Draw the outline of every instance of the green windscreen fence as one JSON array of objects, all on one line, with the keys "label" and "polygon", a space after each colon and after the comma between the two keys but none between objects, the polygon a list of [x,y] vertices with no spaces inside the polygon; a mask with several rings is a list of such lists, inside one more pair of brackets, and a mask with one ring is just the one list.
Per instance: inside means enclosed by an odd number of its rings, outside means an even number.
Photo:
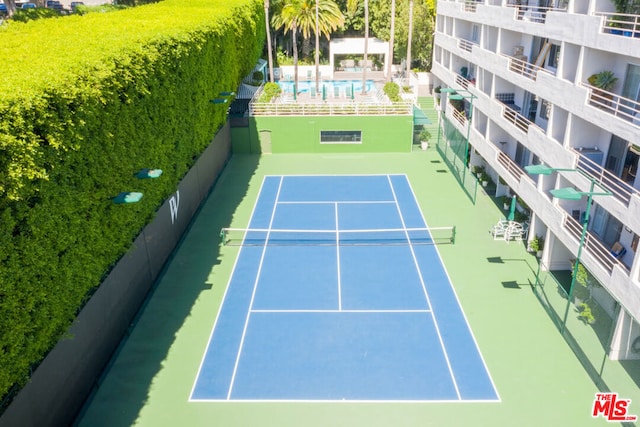
[{"label": "green windscreen fence", "polygon": [[550,270],[546,264],[540,263],[536,277],[536,281],[533,285],[534,293],[579,360],[593,381],[602,392],[606,389],[606,374],[605,365],[612,362],[608,359],[607,355],[615,325],[614,319],[617,313],[617,307],[607,301],[603,293],[599,291],[601,287],[588,270],[580,268],[577,281],[574,281],[573,290],[569,297],[572,280],[572,270]]},{"label": "green windscreen fence", "polygon": [[446,116],[442,115],[440,122],[439,133],[437,139],[437,149],[447,165],[469,198],[475,203],[477,192],[477,179],[471,172],[468,167],[468,162],[465,156],[468,156],[467,145],[467,139],[453,124]]}]

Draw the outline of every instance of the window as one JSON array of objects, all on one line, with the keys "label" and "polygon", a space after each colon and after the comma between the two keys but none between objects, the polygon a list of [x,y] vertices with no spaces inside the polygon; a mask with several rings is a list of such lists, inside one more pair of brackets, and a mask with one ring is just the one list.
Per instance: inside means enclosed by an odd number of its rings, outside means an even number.
[{"label": "window", "polygon": [[560,55],[560,46],[558,45],[552,44],[550,48],[549,55],[547,63],[548,67],[555,68],[559,67],[558,66]]},{"label": "window", "polygon": [[362,131],[320,131],[320,144],[362,144]]},{"label": "window", "polygon": [[541,118],[548,121],[549,117],[551,109],[551,103],[543,99],[541,100],[540,109],[540,118]]}]

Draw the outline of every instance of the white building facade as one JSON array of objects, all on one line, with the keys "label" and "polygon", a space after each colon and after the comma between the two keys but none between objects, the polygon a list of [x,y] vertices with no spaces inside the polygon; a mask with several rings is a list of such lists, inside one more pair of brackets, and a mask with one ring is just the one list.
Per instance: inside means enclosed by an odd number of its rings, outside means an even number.
[{"label": "white building facade", "polygon": [[[443,88],[437,108],[468,137],[469,166],[482,165],[495,182],[499,181],[521,198],[531,211],[529,237],[544,236],[543,265],[552,270],[570,270],[581,248],[580,261],[600,283],[593,295],[615,322],[609,353],[610,359],[640,359],[640,258],[638,248],[640,232],[640,177],[637,172],[640,158],[640,0],[629,0],[627,12],[616,11],[614,0],[438,0],[433,62],[434,86]],[[583,193],[609,191],[609,196],[592,195],[586,240],[581,238],[582,224],[587,207],[588,193],[579,200],[566,200],[553,197],[549,190],[571,187]],[[525,166],[542,164],[555,169],[568,169],[543,176],[526,174]],[[448,99],[453,88],[466,99],[458,112]]]}]

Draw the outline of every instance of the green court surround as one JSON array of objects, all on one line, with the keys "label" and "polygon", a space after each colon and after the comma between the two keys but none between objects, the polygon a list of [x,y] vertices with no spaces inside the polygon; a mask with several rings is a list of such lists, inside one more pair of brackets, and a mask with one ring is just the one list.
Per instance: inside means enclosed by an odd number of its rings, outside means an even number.
[{"label": "green court surround", "polygon": [[[495,200],[480,191],[475,207],[462,191],[433,146],[426,151],[398,154],[287,154],[266,156],[234,155],[196,219],[91,400],[78,422],[78,426],[212,426],[445,426],[576,426],[613,425],[602,418],[592,419],[591,412],[596,387],[577,357],[560,334],[532,291],[537,265],[536,259],[526,252],[524,244],[493,241],[487,230],[505,213]],[[406,173],[430,226],[457,225],[456,245],[439,245],[441,255],[501,399],[499,403],[203,403],[189,403],[188,398],[239,248],[218,246],[220,227],[246,227],[264,175],[277,174],[349,174]],[[630,414],[640,414],[639,362],[622,363],[606,360],[600,380],[610,389],[631,400]],[[570,316],[571,329],[590,336],[591,326],[580,323],[576,316]],[[593,345],[592,351],[603,352],[598,340],[584,339],[585,345]]]}]

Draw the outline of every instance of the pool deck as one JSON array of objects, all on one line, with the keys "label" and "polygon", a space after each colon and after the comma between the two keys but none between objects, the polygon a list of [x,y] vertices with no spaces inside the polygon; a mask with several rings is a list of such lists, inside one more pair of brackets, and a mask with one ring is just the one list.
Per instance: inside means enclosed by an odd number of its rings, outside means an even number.
[{"label": "pool deck", "polygon": [[[336,72],[333,79],[329,80],[321,79],[319,82],[319,90],[314,97],[306,90],[297,92],[296,100],[293,99],[293,93],[289,92],[280,97],[280,102],[285,102],[312,103],[316,104],[321,103],[333,104],[356,103],[381,103],[375,96],[375,91],[370,91],[363,95],[362,90],[355,89],[352,96],[347,96],[342,86],[340,89],[339,96],[335,96],[331,82],[336,81],[352,80],[361,84],[362,78],[360,73],[346,73]],[[367,75],[367,81],[371,81],[381,94],[385,82],[384,76],[379,72],[375,72]],[[299,76],[298,80],[299,84],[312,85],[315,89],[315,79],[309,79],[305,76]],[[323,96],[323,83],[326,87],[325,96]],[[292,80],[282,80],[287,83],[292,83]]]},{"label": "pool deck", "polygon": [[[572,427],[617,425],[591,416],[595,394],[598,390],[591,375],[560,333],[532,290],[538,263],[522,243],[494,241],[487,231],[504,213],[496,200],[480,190],[476,204],[471,203],[434,148],[402,154],[296,155],[234,156],[165,270],[155,289],[77,422],[77,426],[212,426],[404,426],[555,426]],[[432,227],[453,225],[457,227],[456,244],[437,246],[500,397],[500,402],[482,403],[435,403],[191,402],[187,401],[238,253],[238,247],[220,247],[218,233],[222,227],[246,228],[264,176],[288,174],[380,174],[406,174],[428,223]],[[631,399],[629,414],[640,415],[640,362],[618,362],[602,359],[604,363],[596,366],[600,381],[622,398]],[[591,326],[580,323],[575,316],[569,316],[570,328],[586,355],[604,355],[604,351]],[[556,297],[549,286],[550,299]]]}]

